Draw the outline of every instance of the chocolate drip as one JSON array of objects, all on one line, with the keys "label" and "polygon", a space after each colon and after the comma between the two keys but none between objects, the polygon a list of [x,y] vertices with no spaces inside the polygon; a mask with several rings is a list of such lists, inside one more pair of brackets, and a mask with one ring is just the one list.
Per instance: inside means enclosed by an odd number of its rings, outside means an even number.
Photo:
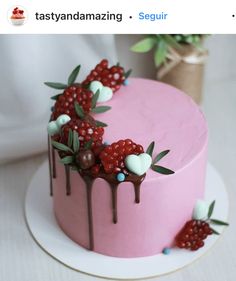
[{"label": "chocolate drip", "polygon": [[118,221],[117,208],[117,196],[118,184],[110,184],[112,195],[112,210],[113,218],[113,222],[115,225]]},{"label": "chocolate drip", "polygon": [[89,235],[89,250],[91,250],[91,252],[94,248],[94,243],[93,226],[93,221],[92,204],[92,188],[94,179],[93,179],[90,177],[86,176],[85,175],[84,180],[86,184],[87,200],[87,207],[88,217]]},{"label": "chocolate drip", "polygon": [[56,178],[56,170],[55,155],[55,150],[52,146],[52,174],[53,178]]},{"label": "chocolate drip", "polygon": [[66,194],[67,196],[71,194],[71,190],[70,175],[70,167],[69,165],[65,165],[66,180]]},{"label": "chocolate drip", "polygon": [[53,196],[53,187],[52,172],[52,168],[51,153],[51,146],[50,141],[50,137],[48,134],[48,154],[49,168],[50,188],[50,196]]},{"label": "chocolate drip", "polygon": [[[110,186],[111,192],[112,212],[113,222],[115,225],[118,221],[117,199],[118,195],[118,187],[121,182],[118,181],[115,174],[107,174],[101,170],[97,176],[92,175],[90,170],[81,170],[80,168],[79,173],[84,181],[86,186],[87,200],[88,225],[89,231],[89,250],[94,250],[94,244],[93,221],[92,198],[92,191],[93,183],[96,178],[101,178],[108,182]],[[140,203],[140,194],[141,184],[145,178],[146,174],[139,176],[130,173],[128,176],[127,174],[124,182],[130,182],[134,185],[135,199],[135,203]],[[70,165],[65,165],[66,181],[66,194],[69,195],[71,194],[70,171]],[[53,165],[51,170],[52,177],[56,177],[55,158],[55,151],[52,147],[52,155]],[[51,164],[51,159],[50,162]]]},{"label": "chocolate drip", "polygon": [[139,183],[134,183],[135,198],[135,203],[140,203],[140,190],[141,184]]}]

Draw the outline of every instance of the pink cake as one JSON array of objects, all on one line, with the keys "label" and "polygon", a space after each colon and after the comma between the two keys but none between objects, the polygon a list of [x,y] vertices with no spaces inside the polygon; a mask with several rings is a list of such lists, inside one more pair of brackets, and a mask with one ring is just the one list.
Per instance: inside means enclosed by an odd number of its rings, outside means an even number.
[{"label": "pink cake", "polygon": [[[62,124],[62,131],[51,134],[54,148],[49,148],[49,156],[51,167],[51,191],[53,198],[55,216],[62,230],[74,241],[83,247],[105,255],[128,258],[154,255],[162,252],[164,248],[173,246],[177,234],[186,222],[191,219],[195,203],[199,199],[204,198],[206,164],[207,160],[207,140],[208,136],[206,123],[204,117],[199,108],[189,97],[180,91],[168,85],[150,80],[135,78],[130,78],[129,84],[118,89],[111,99],[101,104],[113,108],[107,112],[96,115],[96,119],[109,125],[104,129],[103,142],[111,144],[120,140],[131,139],[137,144],[141,144],[145,149],[153,141],[155,141],[154,154],[169,150],[166,154],[158,163],[162,167],[168,167],[169,173],[159,174],[149,168],[144,175],[133,174],[131,167],[128,175],[121,173],[125,178],[114,183],[118,176],[107,174],[102,170],[96,175],[91,176],[92,168],[72,171],[70,160],[79,158],[67,158],[65,164],[60,163],[60,158],[71,157],[65,150],[61,151],[57,144],[62,142],[65,131],[64,123],[73,121],[68,120]],[[51,125],[55,125],[55,118],[55,108],[51,118]],[[94,117],[94,113],[89,113]]]}]

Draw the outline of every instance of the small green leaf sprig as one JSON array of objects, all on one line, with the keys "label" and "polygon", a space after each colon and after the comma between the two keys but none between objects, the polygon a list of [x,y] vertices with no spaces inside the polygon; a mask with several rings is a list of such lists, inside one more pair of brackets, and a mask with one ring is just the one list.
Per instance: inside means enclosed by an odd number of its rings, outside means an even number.
[{"label": "small green leaf sprig", "polygon": [[202,44],[203,40],[202,39],[208,35],[196,34],[156,34],[154,35],[146,35],[145,38],[135,44],[131,47],[131,51],[139,53],[145,53],[154,50],[154,60],[156,67],[166,63],[170,48],[173,48],[177,50],[182,50],[184,45],[190,45],[197,49],[203,50]]},{"label": "small green leaf sprig", "polygon": [[[75,67],[69,76],[67,82],[67,84],[56,82],[45,82],[44,84],[51,88],[61,90],[66,88],[74,84],[76,80],[80,70],[81,66],[82,65],[79,65]],[[51,99],[57,100],[58,96],[60,96],[60,93],[59,95],[53,96]]]},{"label": "small green leaf sprig", "polygon": [[[103,113],[111,109],[111,107],[109,106],[96,106],[99,95],[99,90],[93,95],[91,104],[92,106],[91,112],[94,113]],[[82,119],[85,117],[85,113],[83,109],[79,104],[78,102],[75,102],[74,107],[75,105],[75,110],[78,116]]]},{"label": "small green leaf sprig", "polygon": [[152,170],[158,173],[167,175],[174,174],[175,172],[167,168],[156,164],[158,162],[165,156],[170,152],[170,150],[166,150],[161,152],[153,158],[153,153],[155,145],[155,144],[154,140],[148,147],[146,151],[146,153],[150,155],[152,158],[153,159],[151,167]]},{"label": "small green leaf sprig", "polygon": [[[210,224],[224,226],[228,226],[229,224],[229,223],[216,219],[212,218],[212,215],[214,210],[215,204],[215,199],[210,205],[208,211],[208,213],[206,221],[207,222]],[[216,230],[211,227],[210,227],[214,234],[219,235],[220,233],[216,231]]]},{"label": "small green leaf sprig", "polygon": [[[68,140],[67,145],[63,144],[59,142],[55,141],[52,140],[52,144],[54,148],[55,148],[61,152],[65,152],[70,154],[72,155],[68,155],[60,159],[60,162],[64,164],[65,165],[69,165],[76,166],[76,156],[78,153],[80,148],[80,144],[79,137],[77,132],[70,129],[69,132],[68,136]],[[89,141],[84,144],[84,149],[91,149],[93,139],[90,139]]]},{"label": "small green leaf sprig", "polygon": [[[74,68],[74,69],[71,73],[68,78],[67,84],[60,83],[56,82],[45,82],[44,84],[52,88],[57,89],[64,89],[74,84],[76,80],[80,70],[81,66],[79,65]],[[111,109],[111,107],[109,106],[96,106],[99,95],[99,90],[93,95],[92,100],[92,107],[91,112],[94,113],[103,113]],[[75,105],[75,110],[78,116],[82,119],[85,117],[85,113],[83,109],[78,103],[79,102],[75,102],[74,107]],[[96,125],[98,126],[105,127],[108,125],[100,121],[96,121]],[[61,94],[58,94],[51,97],[51,99],[56,100],[58,99]]]}]

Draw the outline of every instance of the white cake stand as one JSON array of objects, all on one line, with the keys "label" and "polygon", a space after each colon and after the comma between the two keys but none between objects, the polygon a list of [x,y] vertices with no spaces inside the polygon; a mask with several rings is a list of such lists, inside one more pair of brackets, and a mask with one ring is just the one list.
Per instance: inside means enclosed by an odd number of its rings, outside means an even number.
[{"label": "white cake stand", "polygon": [[[163,275],[177,270],[191,263],[200,257],[212,247],[219,237],[218,235],[213,235],[207,238],[206,243],[204,247],[195,252],[177,249],[172,249],[169,255],[160,254],[153,256],[142,258],[115,258],[99,254],[86,250],[68,238],[60,228],[56,222],[52,208],[52,199],[49,195],[49,184],[48,165],[46,161],[39,169],[34,176],[26,194],[25,209],[25,214],[28,227],[33,237],[38,244],[47,253],[65,265],[75,270],[95,276],[114,279],[139,279]],[[216,200],[217,203],[214,212],[214,217],[223,220],[227,220],[228,208],[228,202],[227,193],[223,182],[220,176],[209,163],[207,168],[206,191],[206,200],[210,202]],[[219,232],[223,232],[223,227],[216,228]]]}]

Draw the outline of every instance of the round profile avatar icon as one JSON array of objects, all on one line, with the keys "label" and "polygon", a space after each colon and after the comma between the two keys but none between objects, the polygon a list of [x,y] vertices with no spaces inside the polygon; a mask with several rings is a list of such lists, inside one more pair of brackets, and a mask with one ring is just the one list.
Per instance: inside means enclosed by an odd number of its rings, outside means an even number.
[{"label": "round profile avatar icon", "polygon": [[11,10],[10,19],[11,23],[16,26],[19,26],[24,24],[26,19],[26,15],[24,9],[21,7],[16,7],[18,6],[14,7],[15,8]]}]

